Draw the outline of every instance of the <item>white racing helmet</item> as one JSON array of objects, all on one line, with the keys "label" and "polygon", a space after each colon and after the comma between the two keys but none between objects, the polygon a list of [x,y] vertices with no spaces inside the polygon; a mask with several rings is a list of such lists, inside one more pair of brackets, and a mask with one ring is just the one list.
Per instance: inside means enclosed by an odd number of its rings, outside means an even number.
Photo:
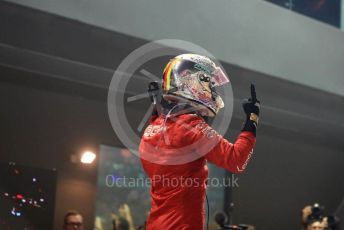
[{"label": "white racing helmet", "polygon": [[220,109],[224,107],[223,99],[216,93],[215,88],[229,82],[228,78],[223,70],[207,57],[195,54],[182,54],[170,60],[164,69],[163,74],[163,96],[165,100],[172,101],[183,102],[188,104],[195,108],[203,116],[207,116],[212,117],[216,115]]}]

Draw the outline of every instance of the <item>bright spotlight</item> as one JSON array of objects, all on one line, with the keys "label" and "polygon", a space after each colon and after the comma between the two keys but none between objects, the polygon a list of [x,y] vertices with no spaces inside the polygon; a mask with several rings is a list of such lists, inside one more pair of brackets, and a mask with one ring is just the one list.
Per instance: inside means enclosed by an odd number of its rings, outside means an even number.
[{"label": "bright spotlight", "polygon": [[92,152],[91,152],[88,151],[84,152],[81,158],[81,163],[87,164],[91,164],[95,159],[96,158],[96,154]]}]

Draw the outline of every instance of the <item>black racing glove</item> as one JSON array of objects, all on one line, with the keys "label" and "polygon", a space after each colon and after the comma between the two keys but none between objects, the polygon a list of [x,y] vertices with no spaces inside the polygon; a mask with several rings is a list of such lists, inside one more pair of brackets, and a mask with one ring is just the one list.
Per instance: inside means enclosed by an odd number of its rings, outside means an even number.
[{"label": "black racing glove", "polygon": [[251,84],[251,98],[247,99],[244,100],[243,104],[243,108],[246,115],[246,120],[242,129],[242,131],[248,131],[253,132],[253,133],[256,137],[256,131],[258,123],[259,118],[260,106],[260,102],[256,97],[255,87],[254,84]]}]

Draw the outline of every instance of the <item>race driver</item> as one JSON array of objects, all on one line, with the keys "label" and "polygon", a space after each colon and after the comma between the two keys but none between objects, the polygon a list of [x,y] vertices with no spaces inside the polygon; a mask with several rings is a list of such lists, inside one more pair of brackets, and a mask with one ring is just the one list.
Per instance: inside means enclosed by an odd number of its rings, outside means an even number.
[{"label": "race driver", "polygon": [[207,162],[210,162],[233,173],[240,173],[244,171],[253,152],[256,140],[256,131],[259,113],[259,102],[256,98],[254,86],[251,84],[251,98],[244,101],[243,106],[246,117],[241,133],[233,144],[226,140],[207,124],[206,119],[215,116],[224,105],[221,97],[216,93],[215,88],[229,82],[228,78],[222,69],[207,57],[195,54],[182,54],[172,59],[166,66],[163,72],[163,91],[161,99],[154,98],[157,108],[143,134],[139,149],[140,156],[143,168],[151,180],[151,193],[152,205],[146,226],[146,230],[202,230],[204,225],[204,205],[208,173]]}]

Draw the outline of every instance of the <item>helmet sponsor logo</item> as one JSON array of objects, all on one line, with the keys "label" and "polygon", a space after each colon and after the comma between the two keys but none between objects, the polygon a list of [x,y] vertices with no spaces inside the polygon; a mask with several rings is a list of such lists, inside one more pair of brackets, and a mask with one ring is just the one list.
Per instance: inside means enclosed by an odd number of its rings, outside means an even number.
[{"label": "helmet sponsor logo", "polygon": [[211,74],[211,71],[203,65],[202,65],[198,63],[197,62],[194,66],[195,69],[206,72],[206,73]]}]

